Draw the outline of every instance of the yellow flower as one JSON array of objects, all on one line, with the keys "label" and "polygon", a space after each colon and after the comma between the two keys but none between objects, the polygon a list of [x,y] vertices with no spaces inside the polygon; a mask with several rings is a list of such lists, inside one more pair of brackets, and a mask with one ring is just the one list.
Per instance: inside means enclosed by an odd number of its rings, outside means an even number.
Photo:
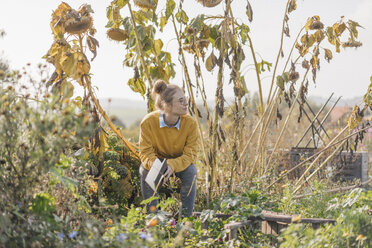
[{"label": "yellow flower", "polygon": [[359,240],[363,241],[367,238],[361,234],[359,234],[356,239],[358,242]]},{"label": "yellow flower", "polygon": [[89,184],[88,193],[90,194],[99,192],[98,191],[98,187],[97,182],[93,181]]},{"label": "yellow flower", "polygon": [[106,220],[106,224],[108,225],[112,225],[113,223],[112,218],[111,220],[110,218]]}]

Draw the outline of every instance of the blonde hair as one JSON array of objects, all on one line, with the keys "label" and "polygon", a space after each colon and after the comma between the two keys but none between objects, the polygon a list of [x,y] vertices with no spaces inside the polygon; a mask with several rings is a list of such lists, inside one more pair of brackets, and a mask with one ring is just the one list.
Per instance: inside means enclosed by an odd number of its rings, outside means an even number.
[{"label": "blonde hair", "polygon": [[171,104],[173,99],[174,94],[178,91],[176,90],[182,90],[179,86],[172,84],[166,84],[166,82],[162,80],[157,80],[154,85],[153,90],[153,95],[156,95],[156,99],[155,104],[158,109],[163,110],[164,110],[165,104]]}]

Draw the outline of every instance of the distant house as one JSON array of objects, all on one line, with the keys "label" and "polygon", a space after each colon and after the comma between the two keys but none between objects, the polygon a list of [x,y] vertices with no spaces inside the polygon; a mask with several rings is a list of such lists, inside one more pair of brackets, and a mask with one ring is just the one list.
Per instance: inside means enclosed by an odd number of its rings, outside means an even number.
[{"label": "distant house", "polygon": [[337,122],[339,120],[349,115],[352,111],[352,107],[346,106],[337,106],[331,111],[330,115],[330,119],[331,123]]}]

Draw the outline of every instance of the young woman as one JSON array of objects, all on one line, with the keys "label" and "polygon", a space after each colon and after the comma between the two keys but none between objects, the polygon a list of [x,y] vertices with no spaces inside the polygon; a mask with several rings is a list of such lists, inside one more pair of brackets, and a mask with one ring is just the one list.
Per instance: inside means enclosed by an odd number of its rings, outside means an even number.
[{"label": "young woman", "polygon": [[[154,84],[153,92],[156,96],[156,106],[159,110],[147,114],[142,121],[140,127],[140,136],[139,140],[141,164],[140,170],[141,178],[141,192],[144,200],[154,195],[154,191],[151,188],[145,181],[146,176],[156,158],[165,159],[168,166],[164,176],[164,183],[173,174],[181,179],[181,199],[183,208],[184,216],[189,216],[192,214],[196,193],[196,178],[197,170],[195,164],[198,142],[198,136],[196,122],[191,116],[187,115],[188,107],[188,99],[181,88],[176,85],[171,84],[167,85],[164,81],[159,80]],[[147,207],[148,211],[151,206],[157,206],[157,201],[152,201]]]}]

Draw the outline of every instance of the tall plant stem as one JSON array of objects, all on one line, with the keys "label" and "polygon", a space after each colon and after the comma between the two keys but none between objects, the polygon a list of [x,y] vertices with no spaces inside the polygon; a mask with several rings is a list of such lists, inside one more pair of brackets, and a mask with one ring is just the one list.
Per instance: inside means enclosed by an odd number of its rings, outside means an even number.
[{"label": "tall plant stem", "polygon": [[239,159],[239,161],[242,161],[242,158],[248,147],[252,139],[256,133],[258,129],[258,128],[261,124],[268,109],[269,108],[266,108],[264,113],[263,114],[260,118],[252,132],[245,145],[243,149],[240,154]]},{"label": "tall plant stem", "polygon": [[273,72],[272,81],[271,83],[269,92],[267,102],[270,102],[272,90],[274,84],[276,72],[279,61],[279,60],[283,47],[284,30],[285,22],[286,18],[285,17],[287,14],[289,4],[291,0],[288,0],[286,5],[284,15],[282,24],[281,39],[279,51],[277,56]]},{"label": "tall plant stem", "polygon": [[[224,32],[221,32],[220,55],[219,59],[220,63],[218,63],[219,67],[219,69],[217,79],[217,83],[214,114],[212,129],[212,140],[211,155],[212,159],[211,174],[211,186],[209,192],[209,196],[211,197],[214,185],[215,177],[215,168],[217,163],[216,159],[217,149],[217,137],[218,133],[217,132],[219,117],[219,113],[217,108],[219,104],[219,103],[224,100],[218,97],[222,96],[223,84],[223,71],[224,67],[225,45]],[[230,0],[226,0],[225,21],[228,16],[228,14],[230,6]],[[223,29],[223,25],[227,25],[228,24],[224,23],[223,22],[222,27]]]},{"label": "tall plant stem", "polygon": [[[261,151],[261,153],[257,153],[261,155],[262,161],[264,161],[264,156],[265,156],[264,152],[266,152],[262,148],[264,143],[265,143],[267,135],[269,130],[268,129],[274,115],[274,111],[278,101],[280,95],[278,91],[279,87],[277,86],[276,86],[273,94],[273,98],[270,100],[267,108],[270,108],[270,112],[263,124],[263,126],[260,133],[259,141],[258,152]],[[287,60],[282,73],[284,73],[289,62],[294,46],[295,45],[293,45],[290,53]],[[300,57],[299,55],[295,60],[294,63],[296,64]],[[300,31],[296,39],[297,41],[298,36],[302,32]],[[265,166],[265,170],[269,167]],[[306,75],[305,74],[304,81],[306,77]],[[272,106],[272,103],[276,103],[274,104]],[[294,44],[296,43],[296,41],[295,40]]]},{"label": "tall plant stem", "polygon": [[195,116],[198,128],[201,142],[202,150],[204,157],[204,158],[206,165],[209,165],[209,162],[205,147],[205,141],[203,138],[203,134],[198,113],[198,111],[195,100],[193,92],[191,86],[191,82],[184,54],[182,50],[182,43],[178,33],[178,31],[175,24],[175,19],[173,13],[172,15],[172,21],[175,33],[176,33],[177,40],[179,45],[179,50],[181,54],[182,61],[182,65],[184,70],[186,81],[186,83],[189,95],[192,102],[194,112],[194,116]]},{"label": "tall plant stem", "polygon": [[[89,94],[95,106],[98,110],[99,112],[106,121],[110,127],[113,132],[118,136],[129,149],[133,154],[139,158],[139,154],[138,153],[135,149],[133,144],[132,144],[123,137],[121,133],[112,122],[111,120],[101,106],[98,100],[95,96],[95,95],[91,86],[91,80],[89,75],[86,74],[83,76],[86,83]],[[82,36],[79,33],[79,38],[80,52],[83,54]]]},{"label": "tall plant stem", "polygon": [[[252,176],[257,163],[259,158],[261,158],[261,161],[264,161],[265,154],[265,150],[264,148],[265,142],[264,142],[268,131],[268,127],[270,123],[271,118],[273,114],[274,108],[275,110],[276,101],[271,101],[266,109],[265,107],[265,111],[262,117],[266,120],[261,124],[261,129],[257,147],[256,157],[254,161],[251,166],[251,170],[249,176],[250,177]],[[262,163],[261,162],[261,167],[263,167]],[[268,110],[270,112],[267,114]]]},{"label": "tall plant stem", "polygon": [[[301,28],[296,37],[295,41],[294,41],[289,54],[287,58],[287,60],[283,69],[283,73],[284,73],[286,68],[288,64],[294,49],[298,39],[301,33],[305,27],[305,26]],[[295,60],[298,61],[299,57]]]},{"label": "tall plant stem", "polygon": [[286,130],[289,120],[293,111],[294,107],[296,104],[298,98],[302,90],[303,85],[306,79],[307,74],[309,71],[309,69],[307,69],[298,91],[295,99],[292,104],[292,105],[288,114],[285,122],[278,137],[273,149],[272,153],[271,153],[266,166],[267,168],[270,164],[274,153],[275,153],[281,139],[285,130]]},{"label": "tall plant stem", "polygon": [[[230,178],[228,187],[230,192],[234,191],[233,190],[233,181],[236,167],[239,166],[240,168],[240,161],[238,156],[239,150],[241,143],[241,132],[240,128],[241,124],[241,118],[239,117],[239,113],[242,107],[241,99],[241,95],[239,91],[239,94],[235,94],[235,106],[233,111],[234,115],[234,127],[233,136],[232,159],[232,165],[230,171]],[[241,89],[240,66],[241,65],[234,61],[232,70],[235,70],[236,76],[234,80],[234,87]],[[231,26],[234,39],[234,44],[237,40],[236,31],[235,32],[234,22],[235,24],[233,13],[230,7],[229,12],[231,19]],[[233,45],[236,46],[236,44]]]},{"label": "tall plant stem", "polygon": [[[135,18],[132,10],[131,5],[128,1],[128,7],[131,15],[131,19],[136,40],[136,47],[139,54],[141,64],[145,73],[146,78],[149,83],[149,87],[147,93],[148,102],[151,97],[150,94],[151,89],[153,88],[153,84],[149,73],[148,68],[144,60],[144,54],[143,52],[141,40],[140,41],[139,36],[136,24]],[[148,112],[152,111],[152,109],[148,103]]]},{"label": "tall plant stem", "polygon": [[260,111],[261,115],[262,115],[264,111],[264,107],[263,96],[262,89],[261,78],[260,78],[258,65],[255,53],[253,46],[253,43],[250,37],[250,35],[247,35],[248,39],[250,46],[249,44],[251,51],[253,60],[254,60],[255,69],[257,78],[258,86],[259,90],[260,104]]}]

